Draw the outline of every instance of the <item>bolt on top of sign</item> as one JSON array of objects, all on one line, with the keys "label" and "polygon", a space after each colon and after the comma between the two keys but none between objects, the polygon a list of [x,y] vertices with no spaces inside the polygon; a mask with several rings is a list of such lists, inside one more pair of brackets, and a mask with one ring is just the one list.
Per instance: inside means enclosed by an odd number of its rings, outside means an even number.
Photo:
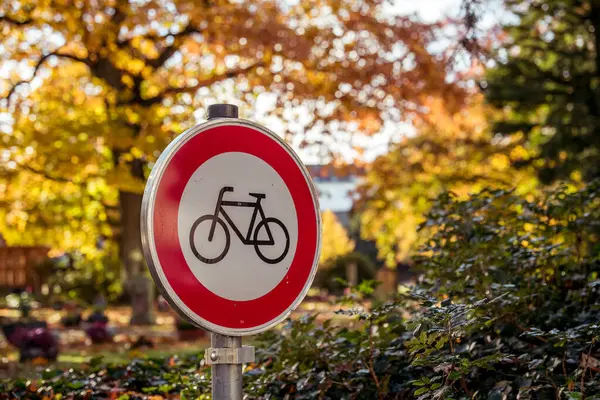
[{"label": "bolt on top of sign", "polygon": [[309,289],[317,269],[321,238],[319,209],[316,193],[308,172],[292,149],[270,130],[253,122],[237,118],[237,107],[229,105],[217,105],[209,110],[209,116],[218,116],[181,134],[167,147],[157,161],[148,180],[142,206],[142,241],[147,262],[154,279],[171,305],[187,319],[202,327],[217,333],[236,336],[254,334],[265,330],[284,320],[302,300]]}]

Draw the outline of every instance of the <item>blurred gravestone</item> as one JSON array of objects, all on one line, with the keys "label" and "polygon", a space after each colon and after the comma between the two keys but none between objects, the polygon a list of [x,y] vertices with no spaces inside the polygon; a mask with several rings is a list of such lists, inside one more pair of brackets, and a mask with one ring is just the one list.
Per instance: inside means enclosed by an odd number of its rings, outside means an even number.
[{"label": "blurred gravestone", "polygon": [[402,262],[404,263],[398,263],[395,268],[384,267],[379,269],[375,278],[380,284],[376,290],[376,294],[377,298],[382,299],[389,298],[389,295],[397,292],[399,288],[399,285],[407,285],[409,286],[415,283],[417,275],[411,268],[411,264]]},{"label": "blurred gravestone", "polygon": [[345,267],[346,269],[346,282],[347,280],[349,286],[353,287],[357,285],[358,283],[358,267],[356,263],[357,262],[348,262]]},{"label": "blurred gravestone", "polygon": [[142,273],[136,271],[135,275],[131,277],[128,283],[128,291],[131,297],[132,311],[132,317],[129,324],[136,325],[149,325],[154,323],[153,301],[154,295],[154,284],[151,278]]},{"label": "blurred gravestone", "polygon": [[381,283],[376,289],[375,294],[378,299],[384,299],[389,298],[389,296],[397,291],[398,281],[398,272],[394,269],[383,267],[378,270],[376,276],[375,280]]},{"label": "blurred gravestone", "polygon": [[93,304],[95,308],[100,309],[105,309],[107,306],[107,302],[105,296],[101,293],[94,298]]}]

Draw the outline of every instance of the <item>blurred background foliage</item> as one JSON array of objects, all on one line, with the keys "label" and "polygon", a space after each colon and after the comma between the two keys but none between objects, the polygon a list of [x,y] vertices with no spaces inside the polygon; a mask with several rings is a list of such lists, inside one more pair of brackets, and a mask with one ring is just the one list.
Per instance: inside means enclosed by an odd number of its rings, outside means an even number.
[{"label": "blurred background foliage", "polygon": [[291,392],[297,398],[326,397],[446,399],[476,398],[499,399],[597,399],[600,394],[598,367],[600,329],[598,325],[600,289],[599,239],[600,183],[596,181],[579,190],[568,184],[526,197],[503,189],[485,190],[478,194],[464,197],[445,192],[433,203],[421,228],[429,233],[415,261],[423,273],[418,286],[410,293],[366,308],[363,301],[373,294],[372,287],[364,283],[354,289],[339,313],[357,321],[355,326],[316,322],[315,318],[304,318],[289,322],[282,332],[268,332],[261,337],[258,372],[247,375],[247,388],[251,398],[280,398]]},{"label": "blurred background foliage", "polygon": [[600,39],[600,12],[596,1],[538,1],[526,2],[510,0],[505,4],[517,21],[503,27],[502,44],[494,53],[494,62],[481,83],[489,103],[500,110],[500,114],[493,120],[495,132],[508,136],[519,137],[529,151],[518,155],[517,165],[533,165],[541,180],[546,184],[558,179],[593,179],[599,175],[599,129],[600,105],[598,101],[598,79],[600,72],[600,55],[598,51]]},{"label": "blurred background foliage", "polygon": [[323,237],[319,263],[320,267],[326,268],[336,258],[346,255],[354,250],[356,244],[349,238],[347,230],[343,227],[334,213],[330,210],[326,210],[321,214],[322,230]]},{"label": "blurred background foliage", "polygon": [[516,186],[521,193],[530,193],[535,190],[537,181],[531,169],[516,169],[513,164],[519,154],[526,153],[526,149],[515,140],[495,138],[487,122],[495,112],[486,105],[481,95],[474,93],[461,110],[454,112],[448,110],[440,99],[432,99],[428,106],[429,113],[415,123],[416,132],[415,136],[404,138],[390,149],[389,153],[378,158],[365,176],[365,181],[360,188],[362,202],[358,206],[361,211],[363,235],[376,241],[380,254],[391,267],[400,261],[409,259],[422,236],[416,231],[433,201],[444,191],[452,191],[463,196],[487,187],[511,188]]},{"label": "blurred background foliage", "polygon": [[[400,12],[402,5],[376,1],[333,0],[288,2],[256,1],[205,1],[135,2],[115,0],[100,3],[83,0],[72,3],[19,1],[0,4],[0,124],[2,148],[0,158],[0,231],[8,245],[49,245],[50,255],[77,254],[77,282],[91,279],[118,292],[124,281],[143,271],[138,215],[144,183],[162,149],[178,134],[204,119],[206,105],[226,101],[239,105],[243,116],[269,125],[307,159],[334,166],[338,171],[353,170],[358,180],[349,222],[337,220],[332,211],[323,212],[324,244],[320,262],[323,271],[334,270],[358,253],[370,259],[358,264],[396,269],[413,262],[415,252],[431,232],[417,229],[440,194],[450,190],[459,200],[482,190],[509,189],[529,200],[561,178],[576,188],[598,175],[599,59],[600,5],[588,0],[463,1],[455,5],[452,17],[431,20]],[[369,154],[369,143],[389,139],[384,151]],[[121,273],[115,273],[113,263],[121,265]]]},{"label": "blurred background foliage", "polygon": [[[54,259],[39,268],[47,296],[91,301],[92,292],[113,302],[142,269],[139,221],[141,191],[158,155],[175,136],[204,119],[206,106],[220,101],[238,104],[242,116],[267,125],[288,141],[307,162],[327,165],[314,178],[331,186],[343,181],[351,210],[323,210],[323,245],[316,285],[333,293],[352,308],[339,311],[344,324],[306,316],[262,336],[258,362],[247,370],[245,384],[255,398],[378,398],[599,399],[599,307],[600,3],[595,0],[463,0],[453,4],[451,15],[431,19],[401,11],[409,3],[372,0],[211,1],[62,1],[4,0],[0,6],[0,229],[7,246],[47,244]],[[166,364],[134,362],[127,388],[147,393],[207,395],[207,381],[192,362],[170,359]],[[112,385],[122,371],[97,365],[94,373],[73,371],[48,383],[68,393],[70,379],[92,388],[101,380]],[[417,274],[404,277],[415,285],[410,296],[398,294],[399,273],[409,268]],[[1,387],[22,397],[27,381]],[[155,378],[176,364],[179,368],[157,387]],[[381,286],[393,300],[378,302]],[[391,285],[381,278],[392,274]]]},{"label": "blurred background foliage", "polygon": [[379,1],[302,1],[295,3],[263,1],[209,1],[202,3],[187,0],[134,2],[115,0],[100,3],[83,0],[72,3],[23,1],[2,3],[0,12],[2,80],[0,85],[3,141],[0,194],[3,205],[0,230],[10,245],[36,242],[51,245],[54,254],[76,250],[92,258],[96,257],[98,238],[115,243],[105,249],[116,249],[124,269],[123,278],[135,276],[142,269],[139,217],[142,188],[157,156],[174,137],[204,118],[207,104],[228,101],[240,105],[242,116],[270,124],[297,149],[324,156],[327,163],[349,156],[358,160],[363,148],[355,138],[364,138],[423,114],[431,96],[440,99],[451,113],[460,109],[468,93],[450,74],[454,66],[450,49],[430,50],[449,34],[445,23],[428,23],[407,15],[386,13],[386,5]]},{"label": "blurred background foliage", "polygon": [[[373,298],[375,281],[364,281],[339,298],[336,319],[319,319],[317,314],[291,319],[280,329],[270,330],[256,338],[257,362],[246,366],[244,375],[245,395],[250,399],[317,398],[395,399],[400,398],[439,399],[485,398],[490,399],[598,399],[600,395],[599,347],[600,289],[599,239],[600,183],[596,181],[579,189],[566,185],[524,197],[510,191],[496,189],[461,198],[446,191],[433,203],[422,227],[432,233],[418,250],[418,264],[424,273],[417,287],[411,292],[379,302]],[[24,396],[35,390],[38,395],[72,395],[86,391],[100,395],[107,392],[101,388],[118,386],[127,395],[210,398],[210,367],[199,365],[199,357],[195,356],[140,359],[109,366],[97,358],[82,368],[63,370],[46,369],[37,383],[26,378],[0,382],[0,390],[13,396]]]}]

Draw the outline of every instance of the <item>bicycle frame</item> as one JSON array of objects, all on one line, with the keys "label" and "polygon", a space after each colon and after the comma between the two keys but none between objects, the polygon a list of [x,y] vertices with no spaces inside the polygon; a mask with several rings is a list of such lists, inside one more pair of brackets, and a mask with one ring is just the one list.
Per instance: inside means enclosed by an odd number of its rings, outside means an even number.
[{"label": "bicycle frame", "polygon": [[[216,207],[209,234],[209,242],[212,241],[219,213],[221,213],[240,240],[245,245],[274,245],[274,240],[270,230],[268,224],[264,224],[268,238],[267,240],[253,240],[251,237],[256,220],[257,214],[264,220],[266,217],[262,208],[261,203],[262,198],[258,197],[255,202],[227,201],[223,200],[223,197],[226,192],[232,192],[234,191],[233,187],[225,186],[220,191]],[[223,206],[242,207],[250,207],[254,208],[247,235],[244,237],[233,221],[229,216]]]}]

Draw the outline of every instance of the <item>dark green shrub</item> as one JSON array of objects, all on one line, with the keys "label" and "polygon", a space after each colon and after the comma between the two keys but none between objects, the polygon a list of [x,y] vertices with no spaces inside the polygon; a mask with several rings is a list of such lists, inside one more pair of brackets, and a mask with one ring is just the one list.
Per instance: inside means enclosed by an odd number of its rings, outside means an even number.
[{"label": "dark green shrub", "polygon": [[[485,192],[462,201],[449,194],[440,196],[422,228],[431,230],[431,238],[421,251],[416,263],[424,274],[413,294],[365,309],[360,305],[373,288],[366,281],[345,301],[355,301],[339,310],[341,321],[329,319],[321,323],[315,315],[287,322],[281,331],[271,331],[261,336],[257,345],[257,363],[244,374],[245,390],[248,399],[379,399],[600,399],[600,250],[598,237],[600,230],[600,189],[598,184],[592,184],[581,190],[559,189],[538,200],[526,200],[506,191]],[[42,381],[43,387],[56,387],[54,393],[81,393],[84,388],[93,389],[99,376],[104,386],[124,382],[128,390],[145,393],[193,393],[197,396],[208,391],[208,369],[194,375],[189,364],[167,368],[161,363],[136,361],[129,365],[93,375],[78,373],[76,378]],[[21,395],[13,382],[0,387],[0,392]],[[82,383],[76,390],[64,385],[73,381]],[[351,326],[347,318],[355,320]]]},{"label": "dark green shrub", "polygon": [[[359,329],[335,328],[328,322],[319,327],[311,318],[289,323],[282,335],[270,334],[264,337],[266,349],[261,349],[261,375],[247,387],[256,398],[317,398],[394,399],[398,398],[441,399],[477,398],[488,399],[516,398],[521,399],[600,398],[599,348],[600,326],[600,250],[598,236],[600,229],[600,191],[597,183],[578,191],[562,187],[539,200],[528,201],[506,191],[485,192],[462,201],[449,194],[440,196],[423,227],[432,231],[431,238],[416,261],[423,273],[419,288],[409,297],[378,306],[367,312],[358,308],[341,312],[363,321]],[[412,318],[403,321],[403,310],[412,309]]]}]

